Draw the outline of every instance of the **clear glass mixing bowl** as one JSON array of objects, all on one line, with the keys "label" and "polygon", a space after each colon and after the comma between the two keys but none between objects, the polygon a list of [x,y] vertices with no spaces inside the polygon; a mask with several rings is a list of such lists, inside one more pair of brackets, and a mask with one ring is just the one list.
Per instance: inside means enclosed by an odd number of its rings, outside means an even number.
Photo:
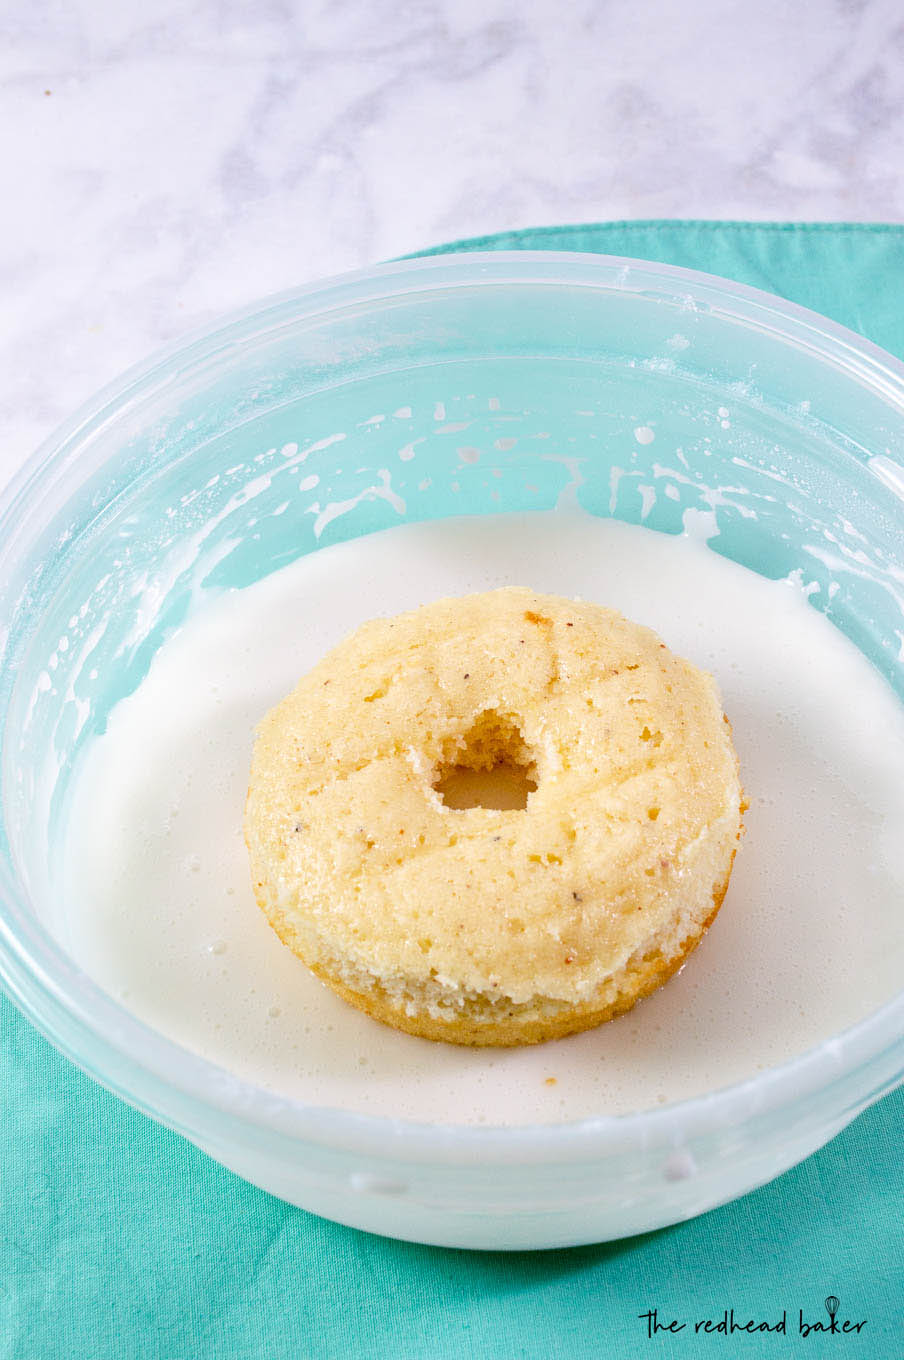
[{"label": "clear glass mixing bowl", "polygon": [[[408,520],[580,504],[587,510],[677,533],[688,523],[715,539],[714,549],[771,578],[802,568],[821,588],[811,597],[903,693],[904,367],[851,333],[773,297],[690,271],[605,256],[522,252],[444,256],[384,266],[274,298],[168,352],[107,390],[39,452],[0,501],[0,780],[0,975],[8,994],[61,1051],[116,1093],[183,1134],[242,1176],[291,1202],[346,1223],[413,1240],[460,1246],[523,1248],[597,1241],[655,1228],[694,1215],[763,1183],[818,1148],[904,1072],[904,996],[797,1059],[743,1084],[640,1114],[520,1128],[419,1125],[282,1101],[231,1076],[148,1029],[90,981],[58,943],[60,902],[54,883],[72,770],[83,745],[103,727],[111,706],[140,682],[156,649],[206,593],[246,585],[318,547]],[[667,448],[682,464],[679,498],[643,499]],[[460,444],[493,449],[498,478],[457,456]]]}]

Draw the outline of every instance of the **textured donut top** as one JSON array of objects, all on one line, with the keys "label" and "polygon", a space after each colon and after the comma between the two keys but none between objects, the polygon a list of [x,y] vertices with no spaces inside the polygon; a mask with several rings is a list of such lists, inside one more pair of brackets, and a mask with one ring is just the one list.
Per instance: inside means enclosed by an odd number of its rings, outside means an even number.
[{"label": "textured donut top", "polygon": [[[274,924],[310,963],[338,964],[396,988],[424,985],[521,1003],[539,997],[579,1002],[640,949],[655,950],[659,934],[673,933],[685,899],[691,906],[724,875],[738,833],[740,793],[737,761],[713,678],[672,654],[654,633],[601,606],[512,588],[436,602],[397,617],[368,622],[328,654],[262,722],[255,749],[245,827],[257,892]],[[434,786],[449,764],[491,765],[500,758],[517,761],[537,784],[522,811],[448,807]]]}]

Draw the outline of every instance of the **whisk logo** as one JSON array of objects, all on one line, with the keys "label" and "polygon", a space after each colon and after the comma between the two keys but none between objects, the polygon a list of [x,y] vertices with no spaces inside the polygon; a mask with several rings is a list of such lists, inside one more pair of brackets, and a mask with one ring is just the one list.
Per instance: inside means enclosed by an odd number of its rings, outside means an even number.
[{"label": "whisk logo", "polygon": [[[652,1307],[646,1312],[637,1316],[646,1324],[646,1335],[649,1340],[657,1339],[662,1334],[677,1334],[687,1329],[695,1334],[733,1337],[738,1333],[788,1336],[793,1325],[793,1312],[790,1317],[786,1307],[779,1318],[764,1319],[750,1318],[731,1307],[723,1310],[721,1316],[695,1319],[670,1318],[661,1315],[658,1308]],[[830,1295],[824,1299],[825,1316],[805,1317],[803,1310],[798,1310],[799,1335],[806,1338],[829,1334],[836,1335],[859,1334],[867,1324],[867,1319],[855,1321],[840,1315],[841,1304],[838,1296]],[[820,1360],[824,1354],[819,1351]]]},{"label": "whisk logo", "polygon": [[828,1322],[820,1318],[811,1321],[805,1320],[803,1311],[799,1310],[799,1334],[804,1337],[829,1333],[838,1334],[860,1333],[866,1325],[866,1319],[859,1321],[839,1318],[840,1301],[837,1296],[829,1295],[824,1300],[825,1309],[828,1315]]}]

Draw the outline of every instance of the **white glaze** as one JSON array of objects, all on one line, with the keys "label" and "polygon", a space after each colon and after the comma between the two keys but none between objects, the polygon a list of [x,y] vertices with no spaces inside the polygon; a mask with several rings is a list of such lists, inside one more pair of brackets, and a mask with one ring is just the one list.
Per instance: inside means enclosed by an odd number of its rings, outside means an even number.
[{"label": "white glaze", "polygon": [[[356,1110],[428,1120],[499,1123],[560,1120],[643,1108],[725,1086],[800,1052],[872,1011],[897,991],[904,948],[904,815],[899,774],[904,765],[904,709],[862,655],[807,602],[799,582],[768,582],[689,539],[561,511],[408,525],[313,553],[256,586],[210,601],[163,647],[138,691],[115,709],[106,734],[93,743],[79,776],[66,860],[68,944],[86,969],[146,1022],[234,1072],[282,1094]],[[673,649],[716,673],[734,732],[748,798],[747,833],[726,903],[710,934],[677,978],[628,1016],[588,1034],[532,1049],[472,1052],[396,1034],[352,1010],[321,986],[272,934],[251,896],[241,823],[254,723],[314,660],[361,621],[437,597],[516,583],[601,601],[656,629]]]}]

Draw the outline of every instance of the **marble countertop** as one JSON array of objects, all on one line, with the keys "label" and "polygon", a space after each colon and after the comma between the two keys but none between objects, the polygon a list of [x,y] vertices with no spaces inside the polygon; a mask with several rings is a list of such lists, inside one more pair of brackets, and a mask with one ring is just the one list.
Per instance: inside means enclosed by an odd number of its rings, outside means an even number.
[{"label": "marble countertop", "polygon": [[180,334],[262,294],[453,238],[542,223],[664,217],[903,221],[904,213],[904,13],[898,0],[824,0],[798,7],[783,0],[640,0],[480,0],[258,0],[160,0],[151,8],[110,0],[36,1],[6,20],[0,52],[0,123],[8,197],[0,222],[3,319],[0,329],[0,482],[77,406],[126,367]]}]

